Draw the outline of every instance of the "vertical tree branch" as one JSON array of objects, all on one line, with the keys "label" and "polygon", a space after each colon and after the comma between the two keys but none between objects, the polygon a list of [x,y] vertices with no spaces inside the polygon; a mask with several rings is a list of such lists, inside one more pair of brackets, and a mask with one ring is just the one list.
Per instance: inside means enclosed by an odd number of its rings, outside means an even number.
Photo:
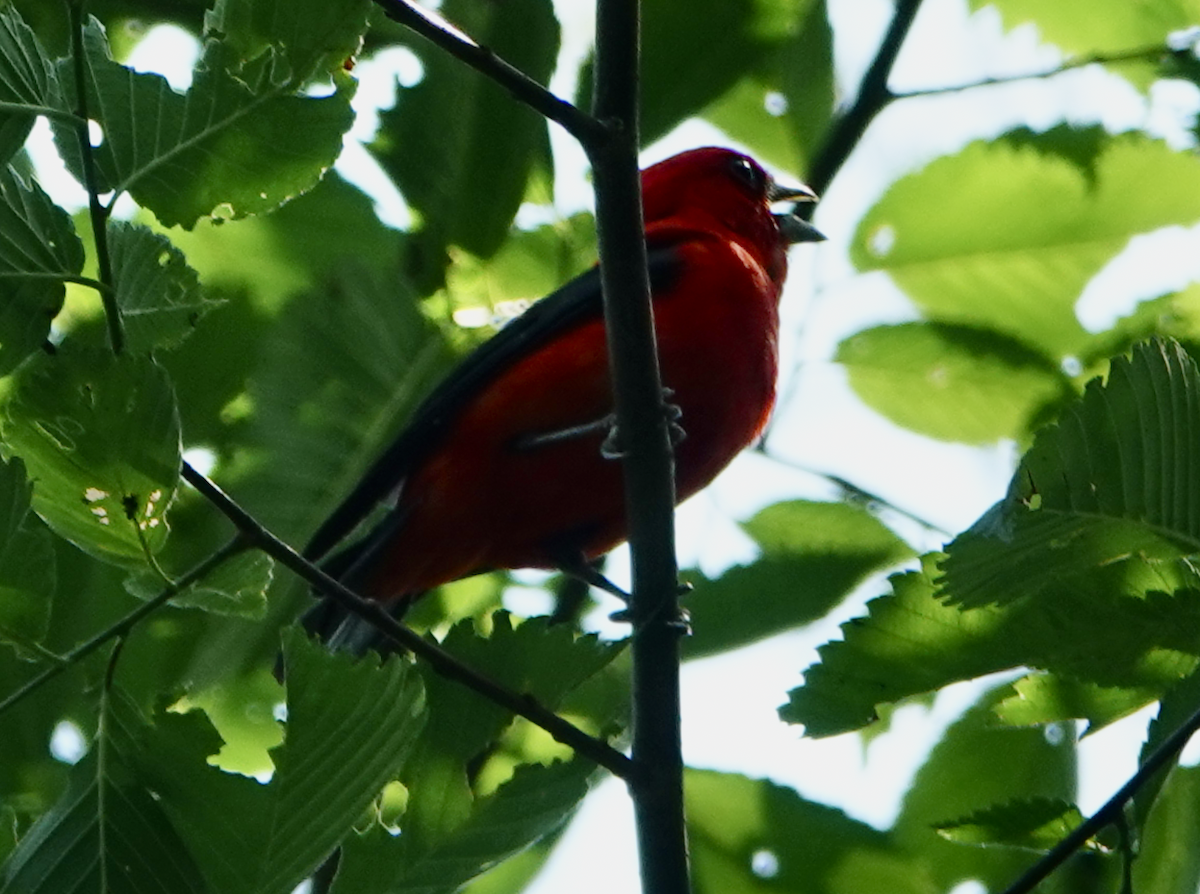
[{"label": "vertical tree branch", "polygon": [[624,452],[625,491],[633,569],[633,589],[630,613],[633,623],[633,772],[629,789],[634,803],[643,891],[649,894],[687,894],[689,886],[683,805],[679,677],[679,614],[673,520],[675,498],[672,449],[663,401],[651,310],[638,169],[639,5],[637,0],[598,0],[594,114],[610,128],[609,138],[586,146],[593,166],[601,274],[618,427]]},{"label": "vertical tree branch", "polygon": [[123,322],[113,286],[114,280],[107,240],[107,223],[110,213],[100,200],[94,149],[91,145],[87,87],[87,61],[83,36],[85,22],[83,9],[85,0],[67,0],[72,43],[73,66],[76,101],[77,132],[95,246],[99,281],[106,287],[98,290],[104,307],[111,347],[114,353],[120,354],[124,347],[124,335]]}]

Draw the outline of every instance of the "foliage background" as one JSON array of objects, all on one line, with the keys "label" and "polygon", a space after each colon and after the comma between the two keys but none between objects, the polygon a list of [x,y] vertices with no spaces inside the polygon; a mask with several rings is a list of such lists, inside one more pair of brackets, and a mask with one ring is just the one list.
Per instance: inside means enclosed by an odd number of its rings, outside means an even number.
[{"label": "foliage background", "polygon": [[[936,97],[900,98],[848,152],[847,175],[829,183],[818,219],[838,244],[798,253],[786,315],[784,401],[771,434],[725,493],[767,468],[776,499],[742,525],[742,563],[693,572],[691,657],[714,656],[808,623],[830,638],[836,621],[861,612],[862,581],[878,599],[807,672],[805,687],[766,695],[810,735],[886,730],[890,711],[956,682],[1021,667],[1017,680],[983,693],[930,752],[891,822],[878,829],[781,786],[735,773],[693,771],[688,792],[696,888],[701,891],[947,891],[966,879],[998,891],[1076,819],[1076,717],[1098,728],[1145,705],[1162,704],[1148,735],[1158,741],[1196,705],[1196,452],[1195,287],[1166,288],[1147,262],[1128,276],[1126,311],[1083,327],[1080,300],[1141,234],[1184,225],[1165,252],[1196,256],[1200,169],[1193,152],[1195,57],[1178,33],[1200,22],[1189,3],[1035,5],[1008,0],[983,8],[967,28],[1001,30],[994,73],[1022,64],[1103,57],[1106,94],[1141,112],[1122,123],[1081,111],[1067,74],[1011,95],[976,86],[942,107]],[[20,148],[30,116],[4,105],[0,141],[14,167],[1,186],[6,242],[0,254],[4,451],[0,693],[8,692],[162,586],[146,555],[176,576],[226,540],[227,524],[175,476],[180,445],[210,452],[213,476],[273,531],[299,544],[452,361],[485,333],[453,321],[544,292],[593,261],[589,218],[548,207],[574,173],[536,115],[371,10],[367,3],[221,2],[205,24],[203,3],[95,2],[117,60],[148,25],[166,20],[211,39],[188,94],[108,62],[98,28],[88,32],[102,184],[130,194],[129,221],[110,224],[114,288],[127,322],[127,352],[113,359],[95,290],[54,280],[100,275],[87,215],[66,216],[32,186]],[[98,653],[5,713],[0,739],[1,880],[6,891],[117,890],[290,891],[341,841],[345,853],[335,891],[452,890],[517,851],[473,884],[476,891],[522,890],[596,774],[535,730],[403,662],[353,664],[285,633],[287,743],[276,720],[284,694],[270,676],[281,630],[307,602],[302,586],[261,558],[238,559],[133,630],[115,659]],[[828,159],[828,136],[858,89],[850,48],[878,45],[873,18],[849,2],[750,0],[683,5],[646,2],[644,129],[648,143],[695,116],[797,180]],[[412,618],[479,666],[539,696],[591,732],[619,732],[626,712],[620,650],[563,627],[493,613],[539,586],[569,607],[577,596],[565,581],[492,576],[445,588]],[[423,78],[400,92],[369,149],[413,211],[403,232],[380,225],[371,201],[332,173],[355,84],[345,68],[369,15],[373,24],[359,58],[402,45],[422,63]],[[73,89],[66,18],[54,3],[15,3],[0,26],[3,102],[67,110]],[[1183,767],[1139,798],[1130,820],[1142,847],[1131,871],[1139,894],[1195,891],[1196,770]],[[441,10],[475,37],[544,82],[554,73],[560,29],[551,4],[456,1]],[[912,520],[931,506],[912,493],[960,490],[946,445],[985,445],[994,499],[1023,455],[1011,497],[981,518]],[[856,430],[857,466],[836,466],[819,445],[842,444],[816,394],[844,384],[873,415],[908,430],[910,454],[880,458],[876,427]],[[1050,891],[1117,890],[1127,850],[1107,837],[1053,879]],[[928,4],[907,52],[935,61],[961,53],[935,26],[965,8]],[[1157,333],[1180,341],[1134,352],[1105,390],[1082,386],[1135,344]],[[884,278],[901,291],[873,292],[870,324],[839,309]],[[896,142],[896,162],[853,165],[882,135]],[[82,170],[70,128],[58,117],[54,136],[69,169]],[[54,730],[80,733],[88,754],[50,754]],[[940,473],[917,477],[905,456],[936,455]],[[1068,96],[1054,112],[1034,98],[1044,89]],[[274,774],[268,786],[214,768],[233,770]],[[914,555],[949,542],[949,561]],[[1164,127],[1172,95],[1192,98]],[[811,662],[796,646],[794,674]]]}]

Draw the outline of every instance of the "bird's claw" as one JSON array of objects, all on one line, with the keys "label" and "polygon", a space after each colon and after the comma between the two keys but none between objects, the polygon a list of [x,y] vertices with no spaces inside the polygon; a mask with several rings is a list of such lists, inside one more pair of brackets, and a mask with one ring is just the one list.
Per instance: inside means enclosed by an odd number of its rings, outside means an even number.
[{"label": "bird's claw", "polygon": [[[686,437],[686,431],[679,422],[683,415],[681,406],[670,401],[674,394],[674,389],[663,387],[662,392],[663,401],[662,406],[664,419],[667,424],[671,447],[677,447]],[[614,413],[605,418],[610,421],[609,430],[601,445],[600,452],[603,459],[614,460],[623,459],[627,454],[621,442],[621,438]]]}]

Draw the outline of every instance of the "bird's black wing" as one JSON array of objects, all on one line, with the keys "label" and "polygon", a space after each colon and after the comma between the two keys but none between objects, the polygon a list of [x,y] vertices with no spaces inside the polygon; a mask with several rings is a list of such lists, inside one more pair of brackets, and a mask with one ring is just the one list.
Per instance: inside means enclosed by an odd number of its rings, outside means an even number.
[{"label": "bird's black wing", "polygon": [[[439,445],[462,409],[501,372],[559,334],[603,314],[599,269],[592,268],[537,302],[468,355],[417,407],[403,432],[365,474],[356,487],[315,532],[304,551],[305,557],[314,561],[321,558],[347,536],[385,499],[390,497],[414,468]],[[678,254],[670,247],[651,249],[648,264],[651,288],[655,292],[668,288],[679,272]]]}]

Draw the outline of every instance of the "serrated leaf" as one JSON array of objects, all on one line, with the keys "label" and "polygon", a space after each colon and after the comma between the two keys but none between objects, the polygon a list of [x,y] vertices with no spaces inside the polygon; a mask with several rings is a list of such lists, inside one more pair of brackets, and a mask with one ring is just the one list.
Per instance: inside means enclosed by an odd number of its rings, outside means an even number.
[{"label": "serrated leaf", "polygon": [[1089,733],[1130,714],[1156,699],[1160,693],[1159,687],[1123,687],[1103,686],[1092,682],[1050,673],[1032,673],[1011,684],[1011,693],[996,705],[995,712],[1000,722],[1013,726],[1030,726],[1086,718],[1092,723]]},{"label": "serrated leaf", "polygon": [[1072,393],[1069,382],[1057,363],[1007,336],[984,329],[935,323],[907,323],[862,330],[839,344],[836,360],[847,368],[852,388],[867,404],[898,425],[938,439],[973,444],[983,444],[1024,435],[1033,419],[1045,406]]},{"label": "serrated leaf", "polygon": [[695,590],[683,601],[692,621],[693,635],[682,642],[688,659],[739,646],[821,618],[870,573],[881,570],[913,556],[906,544],[869,513],[847,504],[792,501],[768,506],[743,526],[762,548],[762,555],[750,564],[731,568],[714,580],[697,579],[698,572],[686,576],[695,583]]},{"label": "serrated leaf", "polygon": [[[0,102],[36,107],[65,108],[54,66],[36,36],[12,5],[6,5],[0,12]],[[36,112],[23,112],[11,109],[0,112],[0,164],[5,164],[23,146],[35,121]]]},{"label": "serrated leaf", "polygon": [[[103,127],[105,141],[94,151],[101,191],[128,192],[166,226],[192,227],[200,217],[211,215],[220,205],[234,218],[269,211],[313,186],[340,153],[342,134],[352,125],[351,86],[343,80],[338,91],[326,97],[294,96],[289,87],[266,80],[252,88],[225,70],[220,49],[211,47],[187,94],[176,93],[160,75],[134,72],[111,59],[103,27],[93,18],[84,29],[90,113]],[[82,179],[82,163],[73,132],[58,125],[55,132],[60,151],[73,173]]]},{"label": "serrated leaf", "polygon": [[1135,347],[1132,358],[1114,359],[1107,382],[1090,382],[1082,400],[1066,409],[1058,423],[1041,431],[1015,473],[1008,497],[947,548],[945,587],[948,598],[957,605],[974,606],[1031,596],[1084,574],[1101,574],[1114,583],[1119,575],[1128,576],[1127,593],[1200,587],[1200,576],[1187,556],[1200,549],[1200,376],[1195,364],[1177,342],[1157,340]]},{"label": "serrated leaf", "polygon": [[60,894],[65,891],[135,891],[147,894],[176,894],[208,891],[198,869],[162,807],[159,797],[138,773],[146,727],[136,708],[119,692],[111,692],[102,701],[98,744],[72,770],[67,791],[21,840],[0,877],[0,891],[4,894]]},{"label": "serrated leaf", "polygon": [[357,50],[366,27],[370,0],[252,0],[218,0],[205,18],[206,30],[218,32],[234,46],[243,59],[253,59],[272,46],[279,46],[290,68],[289,81],[302,85],[310,76],[320,75],[343,65]]},{"label": "serrated leaf", "polygon": [[[274,561],[262,552],[248,552],[230,559],[206,577],[184,589],[170,601],[180,607],[196,608],[215,613],[251,619],[262,619],[266,609],[266,593],[273,579]],[[150,600],[163,591],[164,583],[160,575],[150,571],[136,573],[125,582],[126,590],[141,599]]]},{"label": "serrated leaf", "polygon": [[476,802],[463,822],[443,836],[419,846],[405,832],[394,838],[376,825],[367,834],[347,840],[332,894],[430,894],[453,891],[506,858],[561,828],[588,791],[588,780],[595,769],[582,759],[548,766],[526,765],[518,767],[512,779],[493,794]]},{"label": "serrated leaf", "polygon": [[334,655],[293,627],[284,635],[284,658],[288,691],[288,724],[285,743],[273,752],[277,770],[271,784],[272,805],[267,826],[255,830],[260,858],[253,872],[225,890],[231,893],[260,894],[289,891],[320,864],[380,790],[397,773],[417,739],[425,719],[425,696],[420,681],[407,663],[395,658],[379,666],[375,658],[356,662],[345,654]]},{"label": "serrated leaf", "polygon": [[65,294],[64,279],[80,274],[84,261],[83,248],[68,214],[56,206],[35,182],[26,182],[10,166],[0,171],[0,375],[6,375],[46,340],[52,320],[62,307]]},{"label": "serrated leaf", "polygon": [[[952,842],[981,846],[1003,846],[1043,852],[1048,851],[1083,821],[1083,817],[1077,806],[1058,799],[1040,798],[1022,801],[1012,801],[981,810],[961,819],[936,824],[934,828],[943,837]],[[1100,847],[1094,842],[1089,842],[1088,847]]]},{"label": "serrated leaf", "polygon": [[48,628],[56,580],[54,551],[47,531],[31,514],[32,485],[27,481],[24,463],[15,458],[7,463],[0,463],[0,639],[20,646],[41,642]]},{"label": "serrated leaf", "polygon": [[794,791],[771,782],[730,773],[688,769],[684,778],[689,845],[697,894],[750,894],[801,891],[817,894],[886,894],[932,894],[933,889],[926,868],[893,846],[888,835],[845,815],[841,810],[804,799]]},{"label": "serrated leaf", "polygon": [[183,341],[203,316],[222,302],[204,297],[197,273],[189,267],[182,253],[167,238],[141,226],[114,220],[108,224],[108,239],[113,271],[114,287],[124,323],[127,349],[134,352],[148,353],[157,348],[175,348]]},{"label": "serrated leaf", "polygon": [[[1040,135],[1018,130],[994,141],[972,143],[956,155],[942,158],[895,183],[860,223],[851,248],[852,258],[859,270],[886,270],[929,319],[987,328],[1009,335],[1054,359],[1075,354],[1089,339],[1073,310],[1086,284],[1136,235],[1173,224],[1189,225],[1200,219],[1200,161],[1138,133],[1106,136],[1096,128],[1080,131],[1062,125]],[[1093,153],[1094,159],[1081,165],[1081,143]]]},{"label": "serrated leaf", "polygon": [[1013,648],[996,635],[1006,619],[999,610],[960,611],[938,600],[931,576],[937,557],[926,556],[923,570],[895,575],[890,579],[895,593],[868,602],[868,616],[843,624],[843,639],[820,647],[820,662],[805,670],[805,685],[791,691],[789,703],[779,709],[783,721],[804,724],[806,736],[821,737],[860,728],[876,719],[875,705],[935,689],[954,679],[967,679],[1001,668],[1018,659]]},{"label": "serrated leaf", "polygon": [[166,512],[175,495],[180,461],[179,423],[172,386],[164,370],[148,358],[71,348],[46,355],[22,369],[14,393],[5,406],[2,431],[5,450],[24,459],[34,486],[33,508],[55,531],[98,559],[138,567],[164,544],[167,535]]}]

